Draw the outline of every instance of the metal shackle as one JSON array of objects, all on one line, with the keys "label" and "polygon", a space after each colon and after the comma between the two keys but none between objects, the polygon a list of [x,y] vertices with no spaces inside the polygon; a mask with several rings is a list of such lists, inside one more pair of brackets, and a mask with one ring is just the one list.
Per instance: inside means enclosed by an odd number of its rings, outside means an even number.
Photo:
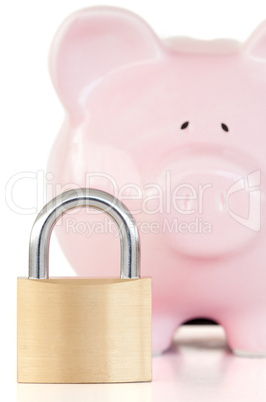
[{"label": "metal shackle", "polygon": [[121,257],[120,262],[120,278],[140,278],[140,255],[139,236],[137,227],[133,217],[123,203],[111,195],[103,191],[89,188],[82,189],[76,189],[67,191],[55,197],[41,210],[36,219],[32,228],[30,239],[29,252],[29,279],[45,279],[49,278],[49,249],[50,237],[54,226],[61,216],[69,210],[78,207],[84,207],[86,206],[102,210],[114,220],[119,230],[120,238]]}]

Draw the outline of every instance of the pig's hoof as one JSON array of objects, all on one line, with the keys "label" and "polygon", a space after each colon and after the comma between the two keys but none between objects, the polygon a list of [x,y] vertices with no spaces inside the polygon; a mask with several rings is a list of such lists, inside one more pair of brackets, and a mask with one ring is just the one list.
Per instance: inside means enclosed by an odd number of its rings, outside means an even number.
[{"label": "pig's hoof", "polygon": [[232,350],[235,355],[239,357],[250,358],[266,358],[266,352],[255,352],[242,350],[236,349],[234,349]]},{"label": "pig's hoof", "polygon": [[162,356],[164,352],[165,351],[153,351],[152,353],[152,357],[156,357],[154,358]]}]

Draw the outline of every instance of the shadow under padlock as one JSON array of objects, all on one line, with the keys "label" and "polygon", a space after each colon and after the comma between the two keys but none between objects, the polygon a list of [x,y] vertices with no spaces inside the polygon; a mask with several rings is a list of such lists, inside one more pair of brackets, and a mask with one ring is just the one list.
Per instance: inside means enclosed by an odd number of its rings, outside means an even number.
[{"label": "shadow under padlock", "polygon": [[[125,206],[110,194],[94,189],[79,189],[68,191],[56,197],[47,204],[36,218],[31,235],[29,261],[29,278],[18,278],[18,382],[41,383],[101,383],[151,381],[151,278],[140,278],[139,236],[135,221]],[[118,225],[121,244],[121,273],[119,279],[77,278],[68,278],[48,279],[48,254],[51,232],[57,220],[70,208],[89,206],[106,212]]]}]

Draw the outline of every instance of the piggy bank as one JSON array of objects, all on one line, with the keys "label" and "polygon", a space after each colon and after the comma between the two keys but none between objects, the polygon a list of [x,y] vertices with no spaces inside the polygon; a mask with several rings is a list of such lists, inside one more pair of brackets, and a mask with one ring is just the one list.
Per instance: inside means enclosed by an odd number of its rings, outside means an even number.
[{"label": "piggy bank", "polygon": [[[90,187],[107,191],[122,201],[134,216],[140,233],[142,256],[142,276],[151,276],[153,285],[153,352],[162,352],[169,347],[175,330],[183,323],[194,318],[210,318],[225,327],[229,347],[236,353],[250,355],[266,355],[266,292],[265,183],[266,161],[266,23],[262,24],[244,44],[229,40],[202,41],[186,38],[174,38],[161,41],[147,24],[133,13],[115,7],[87,8],[71,15],[59,29],[52,46],[50,62],[52,80],[66,113],[65,120],[52,148],[48,166],[49,198],[71,188]],[[120,263],[119,236],[111,220],[107,217],[89,210],[81,209],[67,213],[57,226],[57,234],[63,250],[78,275],[87,276],[118,276]]]}]

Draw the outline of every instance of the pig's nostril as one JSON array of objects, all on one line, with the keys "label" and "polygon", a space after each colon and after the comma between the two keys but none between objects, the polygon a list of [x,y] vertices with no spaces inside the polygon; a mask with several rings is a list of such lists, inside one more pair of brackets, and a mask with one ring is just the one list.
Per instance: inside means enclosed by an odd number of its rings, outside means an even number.
[{"label": "pig's nostril", "polygon": [[189,122],[187,121],[185,122],[181,125],[181,128],[182,130],[187,128],[189,124]]},{"label": "pig's nostril", "polygon": [[226,124],[222,123],[221,126],[224,131],[228,132],[229,130],[228,126]]}]

